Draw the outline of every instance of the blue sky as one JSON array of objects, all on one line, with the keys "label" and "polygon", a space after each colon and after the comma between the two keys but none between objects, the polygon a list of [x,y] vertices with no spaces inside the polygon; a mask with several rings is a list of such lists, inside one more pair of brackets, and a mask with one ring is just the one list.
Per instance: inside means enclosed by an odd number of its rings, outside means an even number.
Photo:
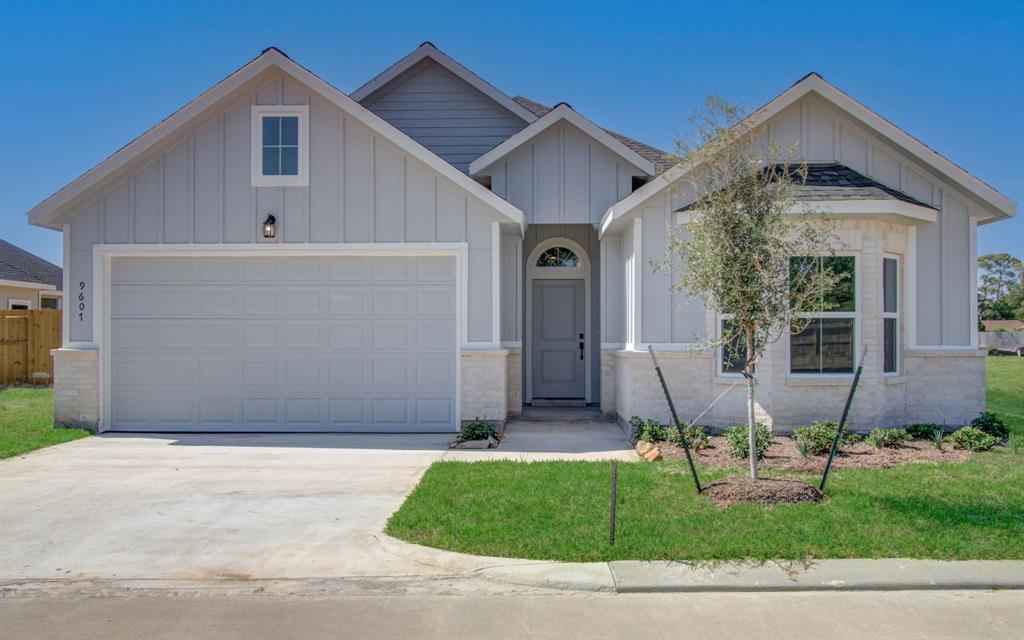
[{"label": "blue sky", "polygon": [[[28,226],[23,213],[268,47],[273,44],[347,93],[427,39],[510,95],[520,94],[551,104],[564,100],[599,124],[668,150],[703,97],[716,93],[747,107],[757,107],[812,70],[1019,203],[1024,202],[1024,2],[875,2],[521,3],[507,1],[442,3],[210,3],[8,2],[0,4],[5,87],[0,94],[0,123],[4,124],[0,171],[0,236],[60,264],[60,234]],[[981,227],[979,253],[1006,251],[1024,257],[1024,212],[1012,221]]]}]

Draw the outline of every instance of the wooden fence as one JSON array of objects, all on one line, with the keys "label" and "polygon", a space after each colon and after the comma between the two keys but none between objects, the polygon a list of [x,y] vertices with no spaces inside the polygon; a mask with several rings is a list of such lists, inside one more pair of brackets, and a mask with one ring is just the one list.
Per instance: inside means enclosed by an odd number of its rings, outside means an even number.
[{"label": "wooden fence", "polygon": [[39,382],[53,382],[53,360],[49,350],[61,347],[61,310],[41,309],[39,310],[0,310],[0,384],[9,384],[15,382],[33,382],[33,373],[46,373],[50,377]]}]

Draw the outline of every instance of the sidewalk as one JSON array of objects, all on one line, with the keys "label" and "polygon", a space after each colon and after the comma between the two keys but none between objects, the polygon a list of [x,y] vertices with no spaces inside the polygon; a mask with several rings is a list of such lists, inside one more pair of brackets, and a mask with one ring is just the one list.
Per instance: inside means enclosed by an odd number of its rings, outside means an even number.
[{"label": "sidewalk", "polygon": [[947,561],[904,559],[844,559],[797,562],[737,563],[733,562],[621,561],[589,563],[571,563],[477,556],[445,551],[407,543],[381,533],[380,541],[385,551],[406,559],[453,572],[523,586],[593,592],[628,593],[734,591],[739,592],[791,591],[1024,589],[1024,561],[993,561],[989,560]]}]

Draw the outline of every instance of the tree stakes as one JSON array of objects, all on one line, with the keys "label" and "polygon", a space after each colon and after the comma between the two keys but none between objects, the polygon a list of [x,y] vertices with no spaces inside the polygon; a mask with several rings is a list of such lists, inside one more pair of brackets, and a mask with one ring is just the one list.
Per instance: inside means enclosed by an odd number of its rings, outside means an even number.
[{"label": "tree stakes", "polygon": [[611,487],[610,523],[610,545],[614,546],[615,542],[616,530],[617,493],[617,462],[613,460],[612,464]]},{"label": "tree stakes", "polygon": [[864,361],[868,352],[868,348],[865,344],[860,361],[856,370],[838,427],[830,451],[829,455],[818,490],[824,492],[825,485],[841,438],[856,389],[862,372]]},{"label": "tree stakes", "polygon": [[653,346],[649,345],[648,349],[651,356],[675,425],[678,431],[695,484],[697,493],[700,494],[702,490],[685,434],[684,426],[680,422],[670,394],[655,351]]}]

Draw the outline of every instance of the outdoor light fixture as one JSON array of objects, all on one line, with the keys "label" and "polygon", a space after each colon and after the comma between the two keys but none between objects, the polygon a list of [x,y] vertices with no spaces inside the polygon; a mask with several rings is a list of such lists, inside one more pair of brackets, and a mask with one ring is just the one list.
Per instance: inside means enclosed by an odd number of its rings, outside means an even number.
[{"label": "outdoor light fixture", "polygon": [[263,237],[266,238],[271,239],[276,237],[276,217],[272,214],[268,214],[262,225],[263,233]]}]

